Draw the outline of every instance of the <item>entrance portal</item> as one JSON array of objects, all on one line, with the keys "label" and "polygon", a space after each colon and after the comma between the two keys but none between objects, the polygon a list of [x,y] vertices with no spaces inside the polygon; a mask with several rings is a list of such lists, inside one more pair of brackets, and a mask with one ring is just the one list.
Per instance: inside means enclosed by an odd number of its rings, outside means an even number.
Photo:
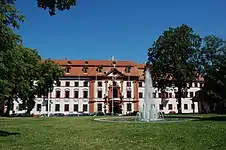
[{"label": "entrance portal", "polygon": [[[113,106],[113,113],[115,114],[118,113],[116,114],[121,114],[122,112],[121,106],[119,101],[117,100],[118,101],[114,101]],[[109,103],[109,107],[110,109],[109,108],[111,114],[112,112],[112,99]]]}]

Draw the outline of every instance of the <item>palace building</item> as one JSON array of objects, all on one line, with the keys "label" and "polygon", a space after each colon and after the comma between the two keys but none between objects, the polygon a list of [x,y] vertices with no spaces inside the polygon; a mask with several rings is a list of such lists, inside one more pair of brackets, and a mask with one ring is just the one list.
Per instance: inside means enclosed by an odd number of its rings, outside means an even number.
[{"label": "palace building", "polygon": [[[139,111],[139,107],[143,105],[144,97],[144,76],[145,64],[141,64],[131,61],[103,60],[54,60],[54,62],[66,69],[64,76],[60,78],[60,82],[55,85],[53,91],[48,96],[50,99],[49,113],[62,113],[66,114],[83,112],[84,113],[90,113],[97,112],[125,114]],[[164,113],[177,112],[177,101],[175,97],[176,92],[170,87],[163,95],[156,89],[153,94],[153,98],[159,101],[159,105],[157,107]],[[188,91],[186,96],[182,100],[182,113],[191,113],[193,112],[198,113],[199,108],[198,103],[191,100],[195,95],[195,92],[198,91],[203,84],[203,80],[199,79],[193,83],[191,88]],[[48,110],[47,103],[47,98],[41,95],[37,95],[35,106],[31,112],[36,115],[41,114],[46,114]],[[26,111],[21,109],[23,104],[15,102],[13,106],[14,113],[23,113]]]}]

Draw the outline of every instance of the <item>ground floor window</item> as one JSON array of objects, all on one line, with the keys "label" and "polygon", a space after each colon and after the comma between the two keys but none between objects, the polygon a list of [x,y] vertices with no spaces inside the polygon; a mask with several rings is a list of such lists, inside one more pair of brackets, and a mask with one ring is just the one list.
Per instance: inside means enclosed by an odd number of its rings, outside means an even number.
[{"label": "ground floor window", "polygon": [[195,104],[191,104],[191,109],[195,109]]},{"label": "ground floor window", "polygon": [[69,111],[69,104],[65,104],[64,107],[64,111],[67,111],[65,112]]},{"label": "ground floor window", "polygon": [[97,110],[98,112],[102,112],[102,104],[100,102],[97,106],[98,109]]},{"label": "ground floor window", "polygon": [[87,111],[88,109],[88,105],[87,104],[83,104],[83,112]]},{"label": "ground floor window", "polygon": [[51,111],[51,104],[49,104],[49,107],[48,107],[48,103],[47,101],[46,107],[46,111],[48,111],[48,109],[49,108],[49,111]]},{"label": "ground floor window", "polygon": [[78,104],[74,104],[74,111],[77,112],[78,112]]},{"label": "ground floor window", "polygon": [[131,107],[131,103],[127,103],[127,111],[131,111],[132,110]]},{"label": "ground floor window", "polygon": [[168,110],[172,110],[172,104],[168,104]]},{"label": "ground floor window", "polygon": [[19,104],[19,111],[22,111],[23,109],[23,105],[21,104]]},{"label": "ground floor window", "polygon": [[187,110],[188,108],[188,104],[184,104],[184,110]]},{"label": "ground floor window", "polygon": [[36,111],[41,111],[41,104],[37,104],[36,109]]},{"label": "ground floor window", "polygon": [[162,110],[163,110],[163,104],[159,104],[159,109]]},{"label": "ground floor window", "polygon": [[55,104],[55,111],[60,111],[60,104]]}]

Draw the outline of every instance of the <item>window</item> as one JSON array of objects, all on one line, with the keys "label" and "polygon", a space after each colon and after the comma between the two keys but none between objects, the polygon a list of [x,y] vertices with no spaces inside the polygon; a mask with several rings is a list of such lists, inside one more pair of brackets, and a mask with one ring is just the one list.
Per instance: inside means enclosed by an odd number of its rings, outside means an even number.
[{"label": "window", "polygon": [[98,87],[102,87],[102,82],[100,80],[98,83]]},{"label": "window", "polygon": [[198,84],[196,83],[194,83],[194,87],[198,87]]},{"label": "window", "polygon": [[127,81],[127,85],[126,83],[127,87],[131,87],[131,82],[129,81]]},{"label": "window", "polygon": [[131,111],[131,103],[127,103],[127,111]]},{"label": "window", "polygon": [[117,84],[114,80],[113,82],[113,85],[114,87],[118,85]]},{"label": "window", "polygon": [[166,91],[164,94],[164,98],[168,98],[168,93]]},{"label": "window", "polygon": [[41,96],[43,95],[39,92],[37,96],[39,98],[43,97]]},{"label": "window", "polygon": [[188,108],[188,104],[184,104],[184,109],[187,110]]},{"label": "window", "polygon": [[102,112],[102,104],[100,102],[97,106],[97,108],[98,110],[96,111],[101,112]]},{"label": "window", "polygon": [[139,92],[139,98],[143,98],[143,93],[141,92]]},{"label": "window", "polygon": [[56,98],[60,98],[61,92],[62,91],[56,91]]},{"label": "window", "polygon": [[193,92],[190,92],[190,96],[191,98],[195,96],[194,95]]},{"label": "window", "polygon": [[10,110],[14,110],[14,104],[13,102],[11,106],[10,104]]},{"label": "window", "polygon": [[113,88],[113,98],[118,98],[118,92],[117,88]]},{"label": "window", "polygon": [[86,81],[84,81],[83,85],[84,87],[88,87],[88,82]]},{"label": "window", "polygon": [[187,98],[188,96],[188,92],[185,92],[184,94],[184,98]]},{"label": "window", "polygon": [[192,83],[189,83],[189,87],[192,87]]},{"label": "window", "polygon": [[88,105],[87,104],[83,104],[83,112],[87,111],[88,109]]},{"label": "window", "polygon": [[159,109],[162,110],[163,110],[163,104],[159,104]]},{"label": "window", "polygon": [[74,91],[74,98],[79,98],[79,91]]},{"label": "window", "polygon": [[200,87],[203,87],[203,83],[200,83]]},{"label": "window", "polygon": [[172,98],[172,93],[169,93],[169,98]]},{"label": "window", "polygon": [[70,68],[68,67],[65,68],[67,74],[68,73],[70,72]]},{"label": "window", "polygon": [[49,104],[49,107],[48,106],[48,101],[46,104],[46,111],[48,111],[48,108],[49,108],[49,111],[51,111],[51,104]]},{"label": "window", "polygon": [[23,105],[21,104],[19,104],[19,111],[22,111],[23,109]]},{"label": "window", "polygon": [[61,86],[61,82],[59,81],[57,81],[56,84],[57,86]]},{"label": "window", "polygon": [[77,87],[79,87],[79,82],[74,82],[74,86]]},{"label": "window", "polygon": [[70,86],[70,82],[66,82],[65,85],[69,87]]},{"label": "window", "polygon": [[65,91],[65,98],[69,98],[70,92],[71,91]]},{"label": "window", "polygon": [[60,104],[55,104],[55,111],[60,111]]},{"label": "window", "polygon": [[127,91],[127,98],[131,98],[131,91]]},{"label": "window", "polygon": [[65,104],[64,107],[64,111],[69,111],[69,104]]},{"label": "window", "polygon": [[102,98],[102,91],[98,91],[98,98]]},{"label": "window", "polygon": [[168,104],[168,110],[172,110],[172,104]]},{"label": "window", "polygon": [[41,104],[37,104],[36,111],[41,111]]},{"label": "window", "polygon": [[74,111],[77,112],[78,112],[78,104],[74,104]]},{"label": "window", "polygon": [[83,91],[83,98],[88,98],[88,91]]},{"label": "window", "polygon": [[160,93],[158,93],[158,97],[161,98],[162,98],[162,94]]},{"label": "window", "polygon": [[139,82],[139,87],[143,87],[143,86],[142,82]]},{"label": "window", "polygon": [[191,104],[191,109],[195,109],[195,104]]},{"label": "window", "polygon": [[153,98],[156,98],[156,93],[153,93]]}]

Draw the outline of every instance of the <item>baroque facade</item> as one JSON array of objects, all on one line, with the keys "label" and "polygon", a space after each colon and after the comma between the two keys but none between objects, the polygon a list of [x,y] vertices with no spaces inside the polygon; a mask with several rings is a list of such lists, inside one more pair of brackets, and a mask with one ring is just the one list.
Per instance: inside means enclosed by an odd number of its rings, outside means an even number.
[{"label": "baroque facade", "polygon": [[[80,112],[87,113],[97,112],[126,114],[130,112],[135,112],[139,111],[139,107],[143,105],[144,97],[144,73],[145,65],[130,61],[102,60],[55,60],[55,62],[66,70],[65,74],[55,86],[52,92],[48,96],[50,99],[50,113],[65,113],[63,114],[75,113],[75,114]],[[166,93],[162,94],[156,89],[152,97],[159,101],[159,105],[157,106],[163,113],[177,112],[177,101],[175,97],[176,94],[175,89],[168,88]],[[192,99],[203,84],[203,79],[199,79],[193,82],[190,89],[188,89],[187,95],[182,100],[182,113],[198,113],[199,107],[197,102],[192,102]],[[41,114],[46,114],[48,109],[47,106],[47,96],[37,95],[35,107],[31,112],[36,115]],[[22,109],[22,104],[15,102],[13,106],[14,113],[23,113],[26,111]]]}]

